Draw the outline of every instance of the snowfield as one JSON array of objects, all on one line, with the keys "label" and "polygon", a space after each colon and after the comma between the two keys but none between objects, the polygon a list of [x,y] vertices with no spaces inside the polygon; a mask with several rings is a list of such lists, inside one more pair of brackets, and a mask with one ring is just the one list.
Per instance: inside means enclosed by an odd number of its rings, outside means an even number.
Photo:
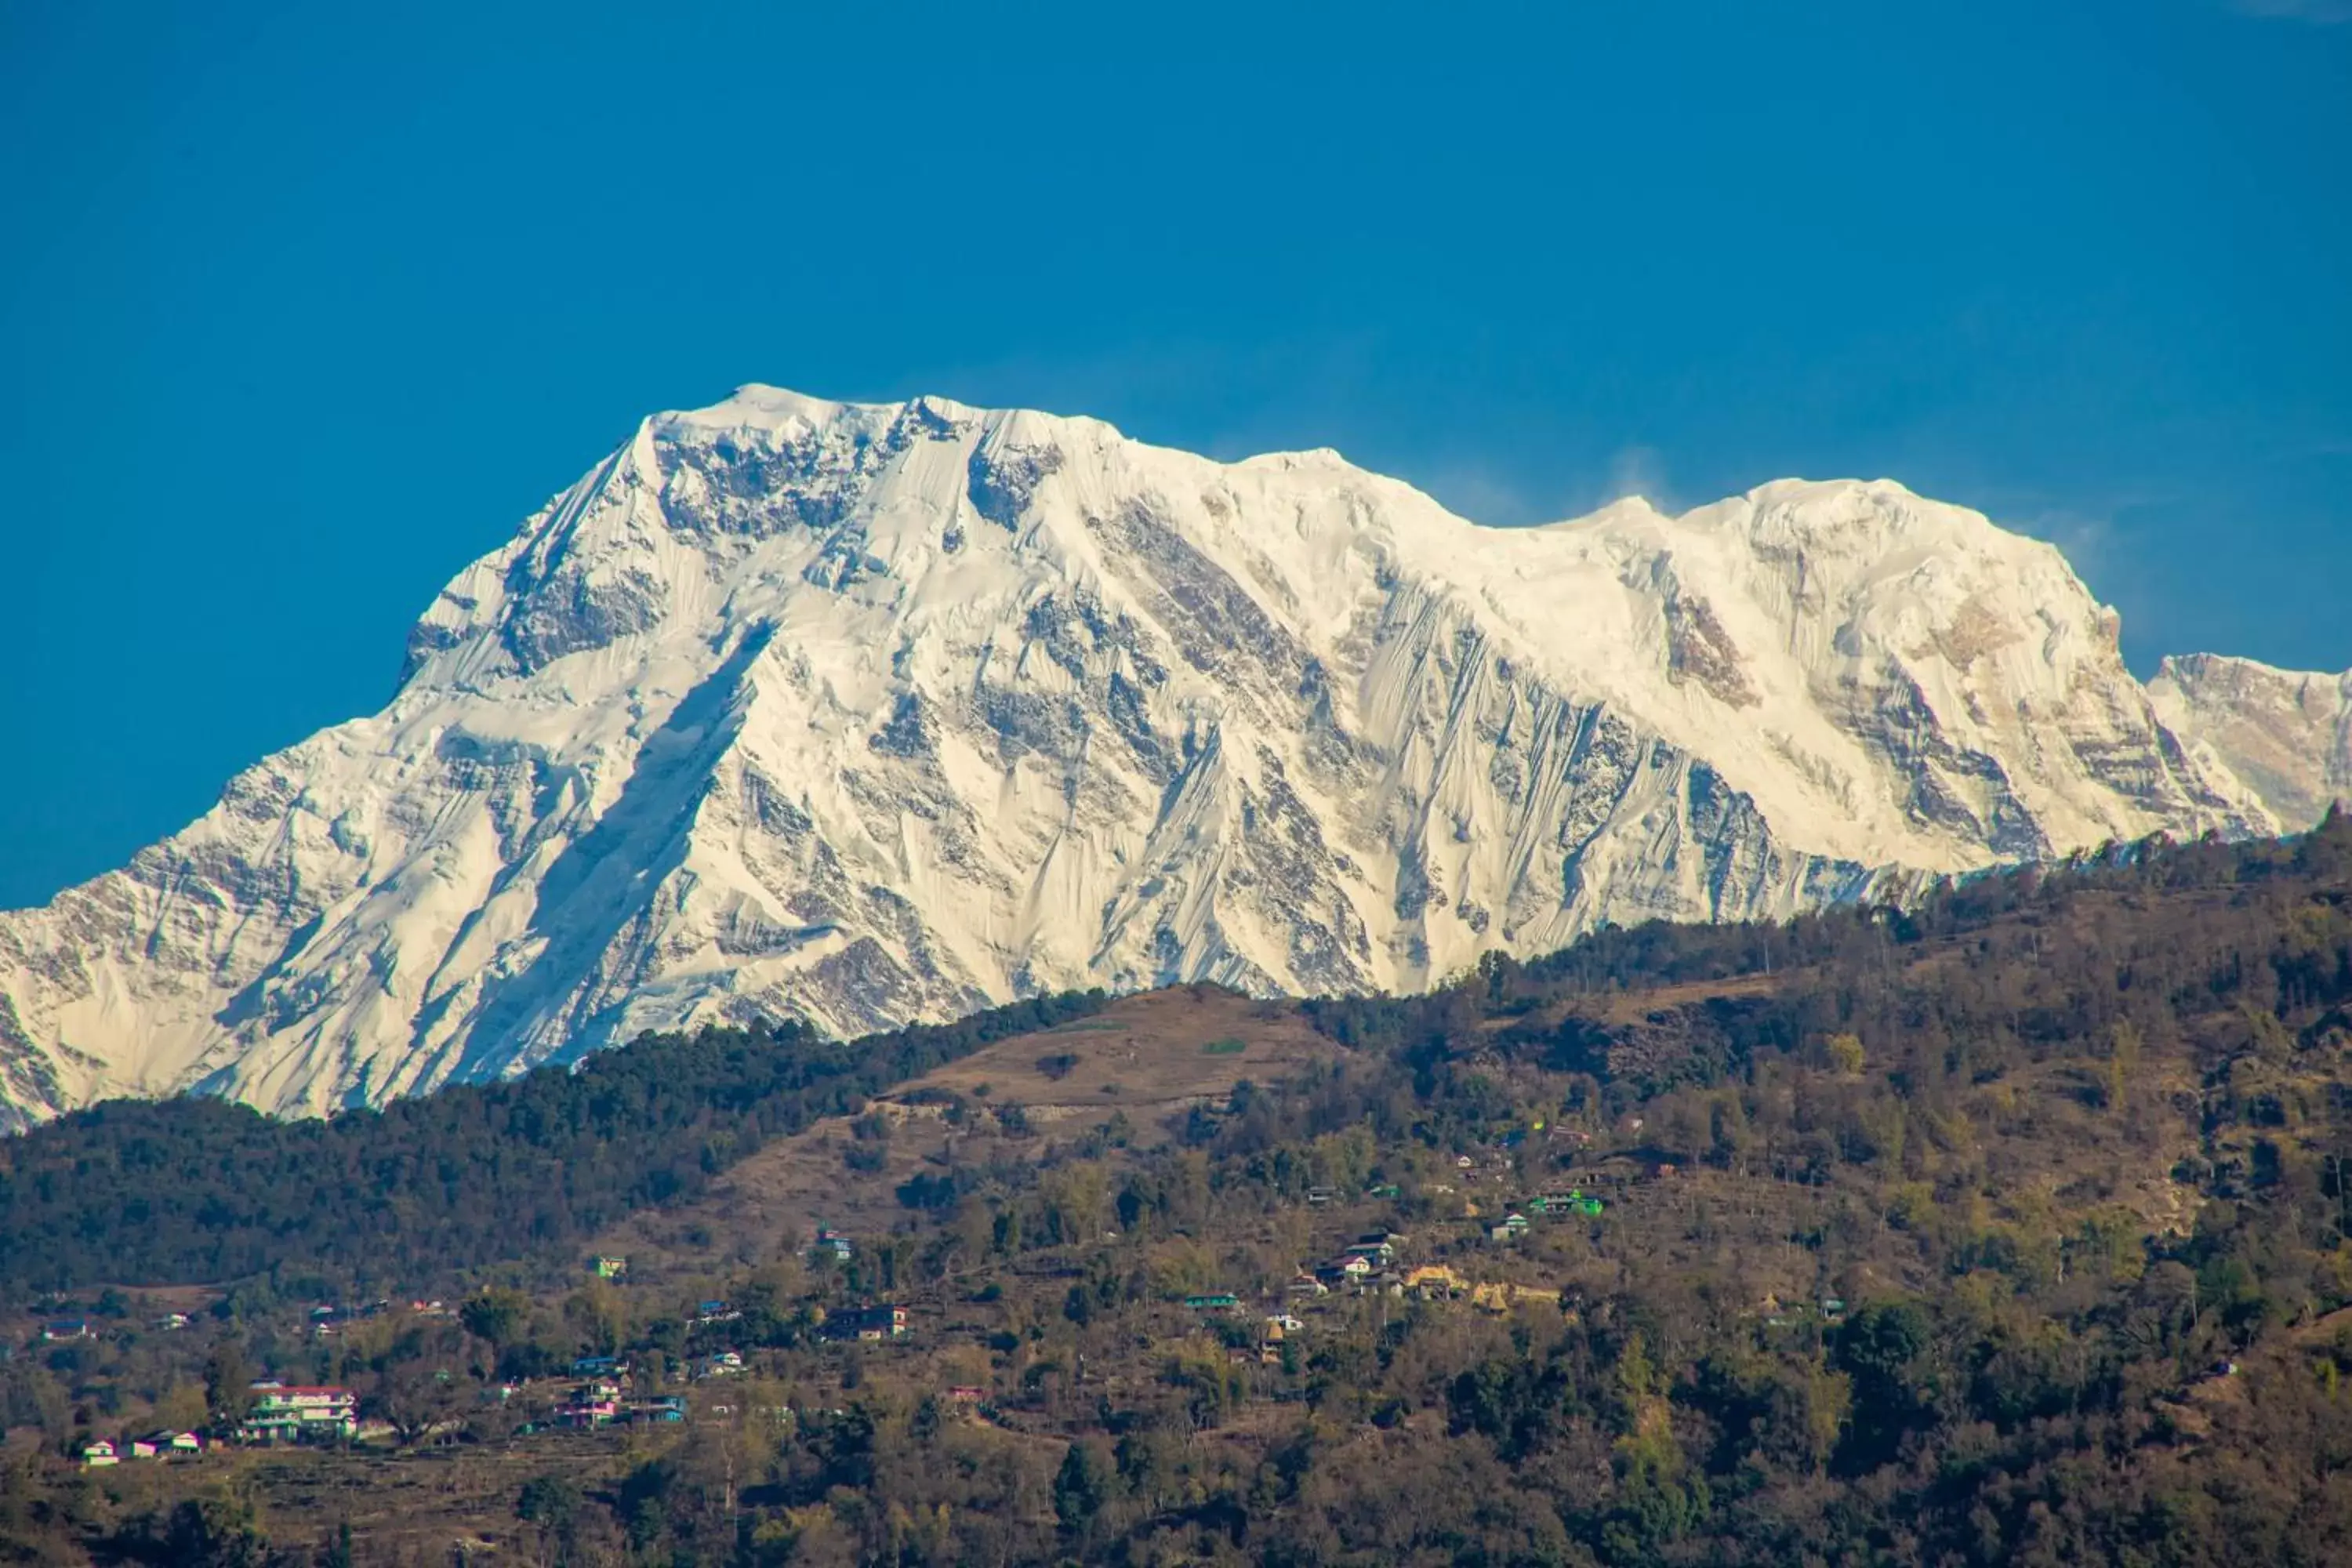
[{"label": "snowfield", "polygon": [[1410,990],[1500,948],[1539,953],[1605,921],[1747,919],[1914,888],[1929,877],[2148,835],[2299,829],[2352,789],[2352,681],[2199,656],[2142,688],[2118,657],[2116,626],[2053,549],[1889,482],[1780,482],[1673,518],[1636,500],[1544,529],[1486,529],[1325,450],[1223,463],[1132,442],[1100,422],[951,404],[844,405],[755,385],[709,409],[660,416],[446,588],[414,629],[397,696],[247,770],[198,823],[42,909],[0,915],[0,1126],[115,1096],[217,1091],[278,1112],[318,1112],[572,1058],[656,1026],[798,1015],[838,1034],[955,1014],[1038,990],[1212,978],[1257,991]]}]

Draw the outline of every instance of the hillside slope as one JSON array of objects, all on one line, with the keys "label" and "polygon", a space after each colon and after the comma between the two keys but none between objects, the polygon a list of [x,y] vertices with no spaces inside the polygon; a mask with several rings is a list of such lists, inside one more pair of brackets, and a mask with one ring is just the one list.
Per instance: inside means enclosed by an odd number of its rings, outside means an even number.
[{"label": "hillside slope", "polygon": [[[184,1330],[152,1322],[194,1293],[82,1289],[44,1312],[89,1312],[97,1333],[0,1363],[0,1556],[43,1562],[221,1562],[192,1547],[225,1537],[321,1562],[431,1563],[487,1554],[590,1563],[1034,1563],[1744,1564],[2041,1563],[2331,1568],[2352,1553],[2352,1219],[2343,1167],[2352,1139],[2352,816],[2294,841],[2158,847],[1940,887],[1906,912],[1838,909],[1770,931],[1718,925],[1611,930],[1532,964],[1497,959],[1428,995],[1259,1002],[1203,986],[995,1018],[995,1031],[869,1052],[873,1095],[789,1124],[723,1175],[600,1235],[620,1278],[480,1261],[464,1297],[398,1306],[446,1275],[446,1239],[395,1231],[356,1255],[331,1224]],[[352,1388],[375,1436],[308,1448],[217,1447],[199,1461],[81,1468],[80,1448],[240,1399],[239,1370]],[[47,1209],[96,1261],[136,1254],[184,1228],[94,1190],[93,1175],[162,1142],[92,1113],[0,1145],[0,1187]],[[355,1135],[354,1170],[397,1169],[400,1118],[517,1098],[503,1085],[325,1121],[274,1122],[207,1101],[128,1107],[153,1126],[238,1117],[282,1147]],[[522,1088],[664,1082],[681,1048],[756,1061],[762,1043],[719,1036],[627,1048]],[[475,1202],[452,1215],[517,1261],[535,1249],[503,1205]],[[277,1172],[205,1148],[185,1175],[279,1194]],[[583,1404],[626,1409],[625,1430],[580,1431]],[[397,1207],[325,1184],[316,1206]],[[0,1269],[38,1261],[6,1224]],[[613,1363],[620,1394],[575,1391]],[[420,1158],[409,1193],[451,1179]]]}]

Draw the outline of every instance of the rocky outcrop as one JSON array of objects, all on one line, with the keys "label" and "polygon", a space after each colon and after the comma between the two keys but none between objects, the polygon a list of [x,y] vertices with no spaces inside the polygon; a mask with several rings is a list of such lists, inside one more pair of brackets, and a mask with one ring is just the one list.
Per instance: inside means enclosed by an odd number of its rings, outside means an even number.
[{"label": "rocky outcrop", "polygon": [[2168,728],[2187,743],[2202,749],[2248,785],[2273,816],[2297,827],[2316,821],[2337,802],[2352,805],[2352,670],[2332,675],[2280,670],[2251,660],[2208,654],[2165,659],[2148,688],[2149,698]]}]

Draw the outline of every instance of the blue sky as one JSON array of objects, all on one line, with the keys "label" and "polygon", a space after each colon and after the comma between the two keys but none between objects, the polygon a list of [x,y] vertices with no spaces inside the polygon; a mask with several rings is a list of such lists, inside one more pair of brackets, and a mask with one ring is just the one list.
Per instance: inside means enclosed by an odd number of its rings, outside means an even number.
[{"label": "blue sky", "polygon": [[701,405],[751,379],[840,397],[950,396],[1096,414],[1142,437],[1218,454],[1327,444],[1493,522],[1572,515],[1629,488],[1688,506],[1783,474],[1889,476],[2060,542],[2125,621],[2133,665],[2200,647],[2338,669],[2352,655],[2352,0],[1711,4],[1296,7],[151,6],[19,0],[0,9],[0,142],[17,152],[0,187],[0,536],[14,588],[0,629],[0,906],[36,902],[189,820],[237,767],[387,696],[407,625],[445,581],[656,408]]}]

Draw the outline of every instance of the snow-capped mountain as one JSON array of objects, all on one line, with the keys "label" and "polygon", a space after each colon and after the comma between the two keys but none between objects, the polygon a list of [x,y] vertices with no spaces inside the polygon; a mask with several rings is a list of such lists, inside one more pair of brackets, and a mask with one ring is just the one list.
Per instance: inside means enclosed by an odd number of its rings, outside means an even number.
[{"label": "snow-capped mountain", "polygon": [[1220,463],[1128,440],[1101,422],[920,401],[849,406],[755,385],[707,410],[659,416],[444,591],[415,626],[393,701],[256,764],[196,824],[40,910],[0,915],[0,1117],[37,1118],[108,1095],[217,1090],[281,1111],[318,1111],[577,1057],[654,1026],[798,1014],[838,1033],[958,1013],[1034,990],[1211,977],[1252,989],[1415,988],[1495,948],[1544,952],[1602,921],[1778,915],[1950,872],[2154,831],[2254,833],[2300,826],[2345,778],[2340,682],[2333,765],[2292,766],[2324,703],[2247,699],[2197,661],[2173,666],[2153,703],[2117,656],[2116,627],[2054,550],[1888,482],[1781,482],[1674,518],[1634,500],[1545,529],[1489,530],[1324,450]]},{"label": "snow-capped mountain", "polygon": [[2335,800],[2352,800],[2352,671],[2331,675],[2284,671],[2250,660],[2207,654],[2164,659],[2147,691],[2159,720],[2181,739],[2207,748],[2254,792],[2273,816],[2286,826],[2305,826],[2322,816]]}]

